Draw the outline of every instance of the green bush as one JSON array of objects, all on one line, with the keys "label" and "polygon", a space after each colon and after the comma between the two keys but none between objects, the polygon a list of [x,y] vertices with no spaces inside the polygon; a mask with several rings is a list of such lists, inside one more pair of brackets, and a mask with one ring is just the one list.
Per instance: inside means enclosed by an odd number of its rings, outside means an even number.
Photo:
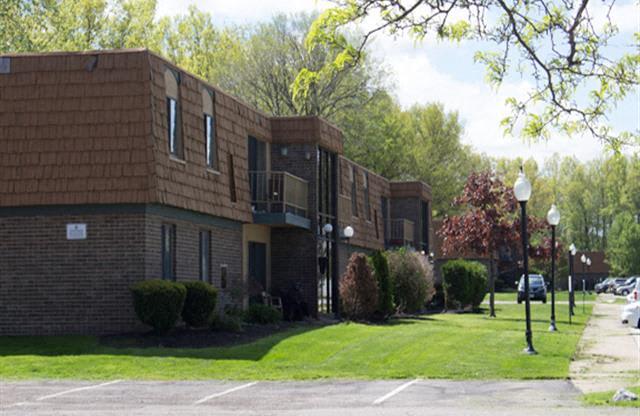
[{"label": "green bush", "polygon": [[216,306],[217,292],[215,288],[209,284],[201,281],[191,281],[183,283],[187,292],[182,314],[182,318],[186,324],[192,327],[202,327],[206,326],[210,323]]},{"label": "green bush", "polygon": [[432,298],[435,292],[433,266],[419,253],[402,248],[401,249],[388,252],[387,257],[389,264],[391,278],[393,282],[393,295],[396,307],[399,311],[412,313],[421,311]]},{"label": "green bush", "polygon": [[469,307],[475,310],[480,306],[486,294],[488,274],[485,266],[479,262],[460,260],[454,260],[446,263],[442,268],[443,278],[443,285],[446,307],[450,309],[463,309]]},{"label": "green bush", "polygon": [[378,306],[378,286],[376,281],[372,274],[365,255],[361,253],[353,253],[350,259],[345,273],[340,280],[339,287],[340,298],[342,306],[342,313],[346,318],[354,320],[369,320],[373,318]]},{"label": "green bush", "polygon": [[271,324],[279,322],[282,318],[282,313],[277,309],[267,305],[261,304],[251,304],[245,313],[245,321],[250,323],[261,324]]},{"label": "green bush", "polygon": [[140,320],[144,323],[154,328],[156,332],[161,334],[167,332],[174,327],[182,311],[186,296],[187,290],[182,284],[165,280],[146,280],[134,284],[131,288],[135,312]]},{"label": "green bush", "polygon": [[220,316],[216,315],[213,316],[211,325],[211,329],[215,331],[232,332],[243,332],[243,321],[241,316],[234,314],[229,314],[225,313]]},{"label": "green bush", "polygon": [[373,270],[373,272],[378,284],[378,307],[376,313],[380,318],[385,319],[392,315],[395,309],[394,307],[393,294],[393,284],[391,280],[387,258],[381,251],[376,251],[370,258]]}]

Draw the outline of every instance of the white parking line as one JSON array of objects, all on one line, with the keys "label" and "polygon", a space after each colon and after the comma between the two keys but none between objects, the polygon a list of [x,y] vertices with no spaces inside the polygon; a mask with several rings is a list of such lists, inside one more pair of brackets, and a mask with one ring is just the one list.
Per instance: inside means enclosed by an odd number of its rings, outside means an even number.
[{"label": "white parking line", "polygon": [[237,391],[246,388],[250,387],[258,383],[259,382],[252,382],[243,385],[237,386],[219,393],[214,394],[203,398],[195,402],[194,401],[194,405],[197,405],[205,402],[214,398],[215,398]]},{"label": "white parking line", "polygon": [[44,396],[37,398],[36,401],[41,401],[76,392],[81,391],[87,390],[94,389],[122,382],[122,380],[116,380],[100,384],[76,388],[64,391],[57,393]]},{"label": "white parking line", "polygon": [[410,381],[398,387],[392,391],[385,395],[377,399],[373,402],[373,405],[377,405],[382,403],[400,392],[413,384],[419,381],[421,379],[417,379]]}]

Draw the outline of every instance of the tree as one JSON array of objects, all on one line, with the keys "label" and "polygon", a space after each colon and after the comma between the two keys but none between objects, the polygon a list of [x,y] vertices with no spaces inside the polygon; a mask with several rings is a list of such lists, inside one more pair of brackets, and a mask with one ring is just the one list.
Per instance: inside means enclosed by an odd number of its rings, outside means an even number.
[{"label": "tree", "polygon": [[234,86],[229,90],[270,114],[281,116],[298,115],[315,115],[334,120],[338,114],[350,111],[359,111],[383,85],[384,72],[378,63],[366,58],[346,70],[318,77],[312,89],[304,96],[295,96],[292,89],[294,81],[299,72],[305,68],[316,71],[336,58],[336,52],[326,45],[318,45],[309,49],[305,47],[305,39],[317,15],[301,13],[296,15],[277,15],[269,22],[260,24],[254,29],[248,30],[240,59],[233,64]]},{"label": "tree", "polygon": [[[490,316],[495,317],[495,283],[494,262],[496,254],[500,248],[504,247],[508,248],[517,247],[520,240],[520,219],[517,213],[517,202],[511,188],[506,186],[493,172],[487,171],[479,173],[472,173],[468,178],[461,195],[453,202],[464,210],[460,215],[446,216],[438,233],[443,239],[442,248],[444,255],[475,255],[489,258],[490,266],[489,278],[490,300]],[[530,243],[529,254],[535,257],[546,253],[533,243],[530,235],[545,228],[544,221],[534,217],[528,217],[528,229]]]},{"label": "tree", "polygon": [[[604,0],[600,6],[587,0],[572,2],[555,2],[551,0],[532,0],[525,2],[517,0],[473,1],[438,0],[334,0],[338,7],[326,10],[315,23],[308,40],[309,48],[321,43],[330,45],[340,52],[334,61],[319,71],[302,70],[295,84],[299,94],[304,94],[313,87],[319,74],[339,71],[354,65],[361,57],[368,40],[378,32],[386,31],[392,34],[407,33],[420,40],[432,34],[442,39],[487,41],[498,48],[493,51],[479,51],[474,58],[485,65],[489,82],[498,87],[513,70],[533,80],[534,84],[524,99],[509,98],[507,102],[513,114],[502,121],[507,133],[513,133],[515,128],[522,125],[520,135],[529,138],[549,138],[553,128],[570,135],[580,132],[588,132],[618,149],[622,143],[640,144],[640,137],[637,131],[616,132],[607,122],[607,115],[639,84],[636,69],[640,61],[640,55],[633,45],[640,41],[640,33],[635,33],[633,39],[622,39],[629,45],[622,54],[608,46],[619,33],[609,14],[616,0]],[[353,43],[341,30],[348,24],[365,20],[374,21],[374,27],[365,33],[360,42]],[[599,14],[605,18],[603,24],[594,20]]]},{"label": "tree", "polygon": [[640,224],[630,213],[624,213],[617,216],[611,228],[609,249],[606,256],[608,263],[611,267],[612,272],[618,275],[626,276],[640,272]]}]

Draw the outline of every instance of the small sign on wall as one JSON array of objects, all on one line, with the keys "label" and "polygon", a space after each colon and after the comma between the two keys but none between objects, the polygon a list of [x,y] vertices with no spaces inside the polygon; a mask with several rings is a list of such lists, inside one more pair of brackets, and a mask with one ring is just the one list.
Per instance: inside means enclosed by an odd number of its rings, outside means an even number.
[{"label": "small sign on wall", "polygon": [[11,71],[11,61],[9,57],[0,57],[0,74],[9,74]]},{"label": "small sign on wall", "polygon": [[83,240],[87,238],[86,224],[76,223],[71,224],[67,224],[66,234],[67,236],[67,240]]}]

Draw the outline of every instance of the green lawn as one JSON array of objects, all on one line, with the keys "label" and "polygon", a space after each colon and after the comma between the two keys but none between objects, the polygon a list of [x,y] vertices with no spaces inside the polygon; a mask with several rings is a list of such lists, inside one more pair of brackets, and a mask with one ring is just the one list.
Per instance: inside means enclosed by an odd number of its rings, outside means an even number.
[{"label": "green lawn", "polygon": [[536,304],[532,307],[533,317],[534,344],[540,355],[529,356],[522,353],[524,346],[524,307],[520,305],[500,305],[497,309],[498,318],[492,319],[485,314],[441,314],[397,321],[384,325],[368,325],[345,323],[322,327],[304,325],[245,345],[221,348],[191,349],[153,348],[145,349],[118,349],[99,345],[94,337],[0,337],[0,378],[11,379],[50,378],[103,379],[237,379],[272,380],[330,378],[369,379],[410,378],[493,379],[509,378],[516,379],[565,378],[587,315],[591,312],[591,304],[587,308],[587,314],[582,314],[580,309],[569,327],[564,314],[558,314],[559,333],[548,333],[549,305]]},{"label": "green lawn", "polygon": [[[597,406],[610,406],[629,407],[633,407],[640,408],[640,400],[633,401],[615,402],[612,401],[613,396],[615,393],[615,391],[610,391],[606,392],[602,392],[587,394],[583,396],[583,400],[585,404]],[[640,386],[628,388],[626,389],[640,396]]]},{"label": "green lawn", "polygon": [[[496,300],[505,301],[517,301],[517,294],[514,290],[514,292],[502,293],[496,293],[495,296]],[[557,291],[556,294],[556,301],[568,301],[568,291]],[[575,300],[577,305],[581,307],[581,303],[583,299],[583,296],[581,291],[575,293]],[[586,301],[595,301],[597,296],[594,292],[587,292],[585,298]],[[551,301],[551,294],[549,291],[547,295],[549,304]],[[488,302],[489,296],[487,295],[484,300]],[[540,303],[540,301],[533,301],[534,304]]]}]

